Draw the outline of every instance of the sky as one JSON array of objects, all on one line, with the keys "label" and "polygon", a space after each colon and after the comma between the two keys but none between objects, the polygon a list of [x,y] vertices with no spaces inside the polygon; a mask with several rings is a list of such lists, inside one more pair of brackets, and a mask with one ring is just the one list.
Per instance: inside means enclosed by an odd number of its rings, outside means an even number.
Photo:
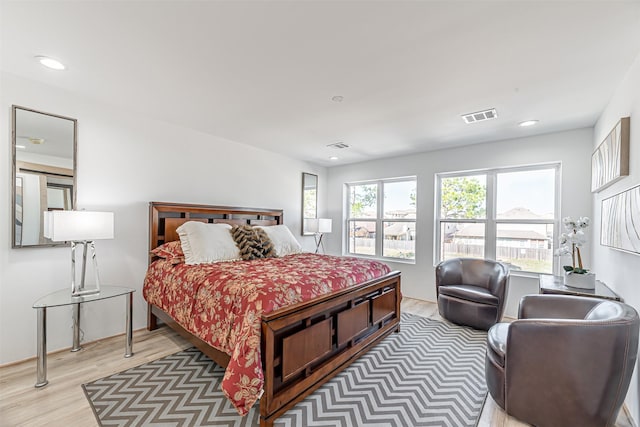
[{"label": "sky", "polygon": [[[540,216],[552,216],[554,211],[555,195],[555,169],[498,173],[497,178],[497,211],[498,215],[514,208],[525,208]],[[416,181],[386,182],[385,187],[384,211],[389,211],[415,209],[408,195],[416,188]],[[483,176],[479,179],[484,182]],[[370,213],[375,216],[375,212]]]},{"label": "sky", "polygon": [[497,211],[498,215],[516,207],[524,207],[539,215],[553,214],[554,210],[555,196],[555,188],[554,184],[555,176],[555,169],[546,169],[544,170],[527,171],[504,173],[498,174],[497,187]]},{"label": "sky", "polygon": [[416,181],[406,181],[402,182],[385,183],[385,194],[384,205],[385,211],[416,209],[415,206],[410,205],[411,201],[409,197],[411,190],[415,190],[417,185]]}]

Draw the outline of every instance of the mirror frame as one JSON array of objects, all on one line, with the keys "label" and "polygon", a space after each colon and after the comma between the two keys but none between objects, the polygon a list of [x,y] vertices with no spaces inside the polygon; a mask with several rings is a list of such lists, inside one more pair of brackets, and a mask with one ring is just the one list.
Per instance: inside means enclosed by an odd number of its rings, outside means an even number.
[{"label": "mirror frame", "polygon": [[312,218],[317,218],[317,213],[318,211],[317,207],[318,193],[318,176],[314,174],[303,172],[302,175],[302,191],[301,214],[301,235],[313,235],[313,232],[307,232],[305,229],[305,219],[310,217],[305,217],[305,197],[306,183],[307,179],[311,177],[315,177],[316,184],[315,185],[316,194],[315,196],[314,217]]},{"label": "mirror frame", "polygon": [[12,133],[11,138],[12,139],[11,154],[12,158],[11,189],[11,245],[12,249],[41,247],[68,246],[68,242],[59,242],[43,243],[28,245],[16,245],[16,191],[17,169],[17,155],[16,150],[17,128],[17,110],[21,110],[29,112],[71,121],[73,124],[73,188],[71,192],[71,201],[72,209],[76,208],[77,180],[77,119],[55,114],[45,112],[17,105],[12,105],[11,124]]}]

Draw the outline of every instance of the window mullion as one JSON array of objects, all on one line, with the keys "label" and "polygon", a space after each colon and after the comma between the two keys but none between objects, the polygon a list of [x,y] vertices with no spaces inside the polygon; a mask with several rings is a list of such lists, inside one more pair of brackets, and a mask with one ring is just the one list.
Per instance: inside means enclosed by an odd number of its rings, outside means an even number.
[{"label": "window mullion", "polygon": [[436,183],[435,190],[436,200],[434,208],[435,228],[434,232],[433,251],[433,264],[435,265],[440,262],[443,257],[442,250],[442,238],[441,234],[442,224],[441,212],[442,196],[441,191],[442,181],[442,177],[438,174],[436,174]]},{"label": "window mullion", "polygon": [[375,245],[375,252],[376,256],[381,257],[383,256],[383,233],[384,201],[384,191],[383,187],[384,185],[383,181],[378,181],[377,190],[377,215],[376,222]]},{"label": "window mullion", "polygon": [[485,243],[485,258],[492,259],[496,259],[496,255],[497,251],[496,246],[497,242],[496,241],[497,228],[495,218],[496,220],[496,201],[497,181],[495,172],[491,172],[486,174],[486,186],[487,190],[486,197],[486,210]]},{"label": "window mullion", "polygon": [[[561,212],[561,193],[560,189],[561,177],[561,166],[556,164],[555,171],[555,187],[554,210],[553,240],[552,244],[552,248],[554,251],[558,249],[559,245],[560,223],[562,217]],[[559,257],[554,256],[552,259],[552,271],[556,274],[562,274],[559,261],[560,261]]]}]

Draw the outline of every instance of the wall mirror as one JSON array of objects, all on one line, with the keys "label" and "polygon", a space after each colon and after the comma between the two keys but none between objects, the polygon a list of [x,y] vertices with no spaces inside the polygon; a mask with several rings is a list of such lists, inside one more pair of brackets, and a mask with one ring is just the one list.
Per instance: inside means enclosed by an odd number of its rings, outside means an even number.
[{"label": "wall mirror", "polygon": [[315,233],[307,231],[307,219],[317,218],[317,198],[318,178],[316,174],[304,173],[302,175],[302,235],[311,235]]},{"label": "wall mirror", "polygon": [[13,105],[12,112],[12,248],[65,245],[65,243],[55,243],[44,237],[43,213],[52,210],[70,210],[74,208],[76,199],[76,162],[77,140],[77,120],[70,118],[38,111]]}]

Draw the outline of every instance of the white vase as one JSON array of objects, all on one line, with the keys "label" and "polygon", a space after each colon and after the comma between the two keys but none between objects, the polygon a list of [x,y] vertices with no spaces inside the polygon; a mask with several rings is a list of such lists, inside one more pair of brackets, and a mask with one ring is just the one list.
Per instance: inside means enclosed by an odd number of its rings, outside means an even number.
[{"label": "white vase", "polygon": [[582,274],[571,272],[565,272],[564,277],[564,283],[566,286],[583,289],[587,289],[591,290],[595,289],[595,273],[588,273]]}]

